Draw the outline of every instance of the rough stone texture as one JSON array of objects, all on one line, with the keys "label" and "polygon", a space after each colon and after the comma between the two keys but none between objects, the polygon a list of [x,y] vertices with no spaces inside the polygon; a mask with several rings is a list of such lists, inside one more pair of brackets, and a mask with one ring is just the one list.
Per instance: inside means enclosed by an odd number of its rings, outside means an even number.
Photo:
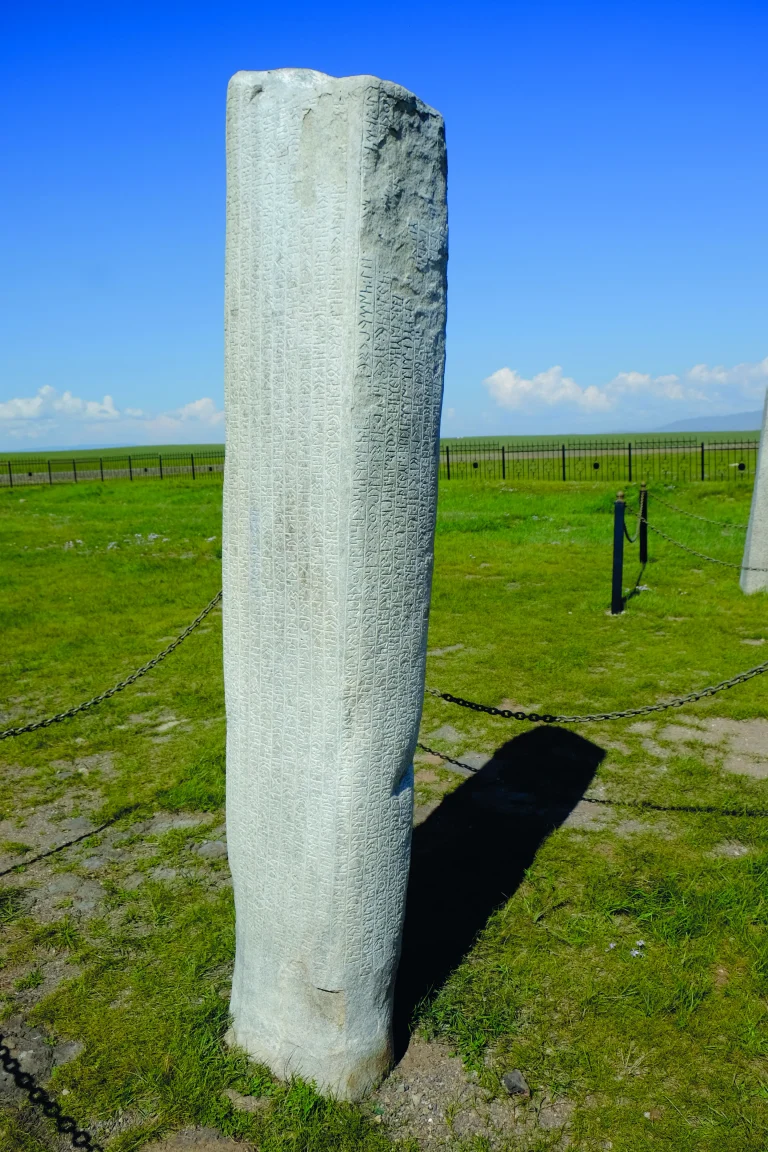
[{"label": "rough stone texture", "polygon": [[[764,406],[763,423],[747,534],[740,582],[741,590],[748,594],[768,588],[768,391]],[[747,568],[765,569],[765,571],[748,571]]]},{"label": "rough stone texture", "polygon": [[391,1059],[391,1011],[408,873],[413,795],[412,761],[421,710],[432,564],[444,347],[447,242],[444,132],[441,117],[400,86],[367,76],[337,79],[309,70],[236,73],[229,86],[225,373],[227,434],[223,540],[228,842],[238,920],[230,1038],[280,1075],[301,1074],[339,1097],[357,1098],[384,1073]]}]

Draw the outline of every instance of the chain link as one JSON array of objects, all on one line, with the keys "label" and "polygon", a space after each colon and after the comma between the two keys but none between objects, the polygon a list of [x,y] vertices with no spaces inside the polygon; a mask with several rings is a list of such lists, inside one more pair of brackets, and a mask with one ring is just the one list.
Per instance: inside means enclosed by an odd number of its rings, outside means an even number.
[{"label": "chain link", "polygon": [[653,493],[654,502],[657,502],[676,512],[694,519],[723,528],[723,527],[734,528],[739,530],[746,531],[749,525],[736,524],[709,519],[685,510],[681,509]]},{"label": "chain link", "polygon": [[536,723],[586,723],[628,718],[660,712],[694,702],[731,688],[768,671],[767,661],[729,679],[663,703],[641,706],[636,708],[584,715],[560,715],[502,709],[467,700],[432,688],[425,688],[426,693],[461,707],[506,719]]},{"label": "chain link", "polygon": [[629,543],[633,544],[637,541],[641,525],[643,519],[642,514],[642,506],[638,510],[638,518],[636,526],[635,535],[631,536],[629,533],[625,522],[623,526],[624,530],[624,534]]},{"label": "chain link", "polygon": [[65,711],[43,720],[31,723],[20,727],[10,728],[0,732],[0,741],[12,737],[47,727],[76,715],[108,699],[132,684],[156,666],[178,647],[202,622],[221,600],[223,594],[220,590],[192,623],[163,650],[156,656],[119,683],[94,697]]},{"label": "chain link", "polygon": [[479,769],[462,761],[453,758],[442,752],[432,749],[421,743],[417,743],[417,747],[422,751],[439,758],[462,769],[471,773],[477,773]]},{"label": "chain link", "polygon": [[25,1092],[30,1102],[41,1109],[46,1117],[52,1120],[59,1134],[68,1136],[73,1147],[91,1152],[104,1152],[102,1145],[94,1142],[90,1133],[80,1128],[72,1117],[66,1115],[59,1104],[41,1087],[37,1083],[31,1074],[23,1072],[19,1060],[12,1056],[11,1051],[0,1034],[0,1063],[5,1071],[11,1076],[18,1088]]},{"label": "chain link", "polygon": [[668,542],[696,557],[719,565],[742,571],[768,572],[768,568],[761,568],[753,567],[726,561],[708,556],[697,551],[675,540],[658,528],[649,523],[648,528],[663,538]]}]

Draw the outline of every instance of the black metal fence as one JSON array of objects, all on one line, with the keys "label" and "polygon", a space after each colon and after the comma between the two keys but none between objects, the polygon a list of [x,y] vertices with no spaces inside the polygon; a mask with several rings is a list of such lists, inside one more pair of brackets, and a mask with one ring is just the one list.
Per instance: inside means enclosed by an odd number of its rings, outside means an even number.
[{"label": "black metal fence", "polygon": [[220,449],[161,454],[151,453],[66,458],[61,456],[49,459],[34,457],[0,460],[0,486],[11,487],[42,484],[49,485],[64,483],[123,479],[131,481],[154,479],[163,480],[186,475],[196,480],[221,478],[224,465],[224,446]]},{"label": "black metal fence", "polygon": [[571,441],[533,441],[508,444],[461,440],[440,446],[440,475],[441,479],[571,480],[644,481],[747,480],[754,476],[760,438],[736,438],[720,442],[702,442],[692,438],[666,439]]},{"label": "black metal fence", "polygon": [[[692,437],[675,439],[568,441],[533,440],[511,444],[461,440],[440,446],[440,479],[447,480],[459,479],[536,480],[677,481],[751,479],[755,473],[759,438],[732,438],[721,442],[701,442]],[[185,475],[196,480],[222,478],[224,467],[224,448],[189,452],[72,457],[0,459],[0,487],[92,481],[166,479]]]}]

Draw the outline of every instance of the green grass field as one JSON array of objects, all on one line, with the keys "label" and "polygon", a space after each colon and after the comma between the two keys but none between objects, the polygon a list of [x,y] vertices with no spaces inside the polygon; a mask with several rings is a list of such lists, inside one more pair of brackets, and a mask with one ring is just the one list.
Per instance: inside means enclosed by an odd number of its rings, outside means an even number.
[{"label": "green grass field", "polygon": [[158,454],[218,453],[224,450],[224,443],[204,444],[124,446],[109,448],[86,448],[51,450],[7,452],[0,453],[0,461],[34,459],[49,459],[69,463],[72,458],[92,460],[105,459],[116,457],[125,458],[127,454],[137,455],[150,454],[154,456]]},{"label": "green grass field", "polygon": [[537,441],[568,444],[575,446],[581,444],[601,444],[617,442],[639,444],[678,443],[682,441],[713,443],[759,439],[759,432],[755,430],[721,432],[626,432],[595,434],[571,434],[567,433],[538,436],[508,435],[468,437],[441,437],[441,445],[455,446],[460,449],[465,443],[494,445],[503,444],[512,447]]},{"label": "green grass field", "polygon": [[[524,482],[569,480],[582,482],[603,481],[619,484],[643,480],[653,483],[686,483],[695,481],[751,483],[756,469],[758,434],[711,433],[701,437],[671,435],[538,437],[464,438],[440,442],[440,479]],[[0,486],[21,488],[54,483],[108,481],[116,479],[152,480],[187,474],[199,480],[223,470],[224,444],[144,447],[86,451],[63,451],[33,455],[11,453],[0,457]]]},{"label": "green grass field", "polygon": [[[768,1142],[768,706],[762,677],[684,710],[639,720],[547,729],[496,719],[426,697],[421,740],[436,751],[488,767],[467,781],[427,753],[417,756],[418,825],[398,1002],[399,1036],[414,1026],[435,1053],[446,1044],[463,1059],[466,1078],[491,1101],[504,1099],[500,1075],[521,1068],[533,1092],[500,1133],[462,1136],[453,1103],[443,1106],[432,1142],[391,1113],[382,1096],[356,1108],[322,1100],[301,1082],[284,1086],[224,1047],[234,918],[225,860],[216,847],[223,834],[224,728],[219,611],[169,659],[133,687],[80,718],[0,744],[0,888],[2,1033],[22,1018],[56,1042],[77,1041],[79,1054],[54,1069],[49,1090],[111,1152],[133,1152],[169,1129],[205,1124],[269,1152],[438,1147],[461,1149],[764,1152]],[[767,597],[741,595],[737,571],[704,564],[651,535],[651,560],[623,616],[609,616],[612,485],[455,482],[441,485],[427,684],[489,704],[577,713],[639,706],[718,681],[765,659]],[[163,484],[61,485],[0,492],[3,653],[0,728],[53,713],[103,690],[152,656],[189,622],[220,588],[221,487],[178,480]],[[679,517],[651,501],[651,521],[693,548],[738,564],[745,534],[724,524],[747,522],[750,492],[746,484],[699,484],[657,491],[666,499],[724,523],[722,528]],[[33,1107],[9,1098],[0,1110],[0,1147],[28,1152],[60,1147]],[[225,1088],[264,1100],[252,1114],[234,1109]],[[36,864],[24,862],[78,833],[86,838]],[[640,572],[630,548],[625,583],[629,592]]]},{"label": "green grass field", "polygon": [[[754,430],[739,432],[678,433],[617,433],[592,435],[556,434],[544,436],[520,436],[504,435],[481,437],[442,437],[441,445],[460,450],[468,445],[493,447],[503,444],[510,448],[533,443],[559,444],[564,443],[570,446],[612,444],[617,442],[641,445],[677,444],[684,442],[712,444],[757,440],[760,434]],[[219,452],[223,450],[223,443],[209,444],[155,445],[122,446],[110,448],[44,449],[36,449],[0,452],[0,464],[10,459],[14,462],[29,459],[49,459],[67,464],[72,458],[88,460],[115,457],[123,458],[127,455],[201,453]]]}]

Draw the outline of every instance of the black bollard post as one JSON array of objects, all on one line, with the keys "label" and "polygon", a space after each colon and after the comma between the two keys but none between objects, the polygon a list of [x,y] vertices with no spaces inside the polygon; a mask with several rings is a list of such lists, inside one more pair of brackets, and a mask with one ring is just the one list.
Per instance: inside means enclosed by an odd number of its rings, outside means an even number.
[{"label": "black bollard post", "polygon": [[611,614],[615,615],[623,612],[624,605],[623,598],[623,556],[625,509],[624,493],[619,491],[614,506],[613,570],[612,575],[612,587]]},{"label": "black bollard post", "polygon": [[648,561],[648,493],[645,482],[641,483],[640,498],[640,514],[639,537],[639,558],[642,566],[646,565]]}]

